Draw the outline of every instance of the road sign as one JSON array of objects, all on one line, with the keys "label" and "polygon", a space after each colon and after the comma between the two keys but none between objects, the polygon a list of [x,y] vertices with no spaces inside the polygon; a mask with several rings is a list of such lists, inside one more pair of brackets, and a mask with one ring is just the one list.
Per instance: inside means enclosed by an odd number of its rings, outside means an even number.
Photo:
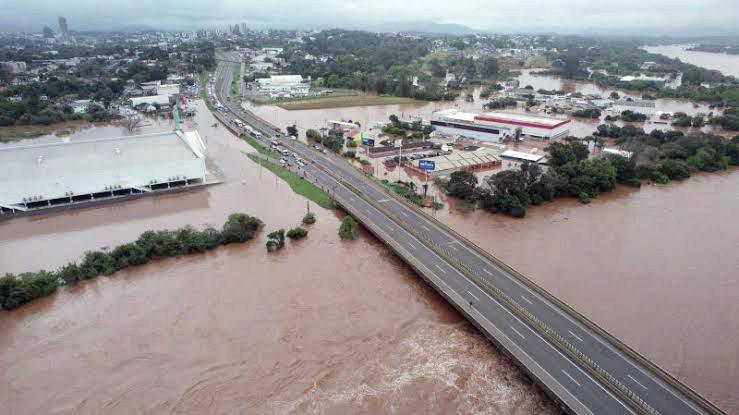
[{"label": "road sign", "polygon": [[363,136],[362,141],[362,145],[365,146],[374,146],[375,142],[375,140],[370,138],[364,138]]},{"label": "road sign", "polygon": [[435,169],[435,161],[431,160],[419,160],[419,167],[421,170],[430,171],[434,171]]}]

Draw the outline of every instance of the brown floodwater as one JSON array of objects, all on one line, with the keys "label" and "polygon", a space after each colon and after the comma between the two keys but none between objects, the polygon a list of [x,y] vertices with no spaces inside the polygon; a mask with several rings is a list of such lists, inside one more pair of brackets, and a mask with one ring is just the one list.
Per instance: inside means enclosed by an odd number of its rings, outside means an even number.
[{"label": "brown floodwater", "polygon": [[195,192],[144,198],[111,205],[16,219],[0,222],[0,272],[19,272],[57,266],[80,257],[85,250],[107,247],[132,240],[145,230],[222,223],[230,212],[240,211],[260,217],[268,226],[253,243],[224,247],[207,254],[168,259],[86,282],[10,312],[0,311],[0,398],[4,413],[21,414],[58,413],[92,414],[173,413],[433,413],[558,414],[552,402],[437,294],[377,240],[364,232],[359,241],[344,243],[338,240],[339,213],[311,206],[318,218],[306,240],[289,245],[277,254],[265,253],[266,232],[299,224],[307,203],[269,172],[250,162],[241,152],[254,150],[225,131],[202,106],[194,122],[209,146],[209,153],[226,175],[226,183]]},{"label": "brown floodwater", "polygon": [[648,46],[644,46],[643,49],[651,53],[661,54],[673,58],[677,58],[684,62],[710,69],[720,70],[724,75],[730,75],[739,78],[739,55],[735,55],[697,51],[691,51],[687,50],[691,45],[671,44],[673,45]]},{"label": "brown floodwater", "polygon": [[[430,119],[434,112],[451,108],[472,112],[484,112],[483,105],[489,100],[478,97],[482,88],[478,87],[466,92],[454,101],[448,102],[418,102],[403,104],[333,108],[309,110],[288,110],[272,105],[255,106],[246,102],[250,110],[280,127],[296,124],[303,133],[309,128],[318,129],[328,126],[328,120],[359,121],[364,129],[387,123],[389,116],[395,114],[404,119],[411,118]],[[530,85],[535,89],[562,90],[568,93],[580,92],[584,94],[598,94],[607,98],[614,89],[602,88],[590,82],[565,80],[556,76],[536,74],[542,69],[523,69],[517,79],[522,87]],[[684,112],[690,115],[695,115],[699,113],[707,114],[712,111],[708,106],[701,104],[694,104],[687,100],[669,99],[657,99],[655,103],[655,111],[670,112]],[[577,137],[590,136],[607,115],[605,111],[599,120],[593,120],[581,118],[572,118],[570,134]],[[670,126],[653,122],[659,120],[653,115],[648,122],[634,124],[648,132],[655,129],[670,129]],[[621,95],[640,100],[642,94],[637,91],[629,91],[617,90]],[[707,125],[700,131],[719,133]],[[468,93],[472,95],[473,101],[469,102],[463,97]],[[532,108],[533,114],[540,113],[542,109],[536,107]],[[623,127],[624,122],[614,123]],[[681,129],[689,133],[692,129]]]},{"label": "brown floodwater", "polygon": [[739,204],[739,169],[735,168],[727,172],[714,174],[699,174],[681,183],[673,183],[665,186],[647,185],[637,190],[622,187],[585,205],[573,200],[560,201],[529,209],[525,219],[517,220],[479,210],[470,212],[453,207],[437,213],[437,217],[526,275],[677,377],[732,414],[739,414],[739,258],[735,249],[739,246],[739,222],[735,219]]}]

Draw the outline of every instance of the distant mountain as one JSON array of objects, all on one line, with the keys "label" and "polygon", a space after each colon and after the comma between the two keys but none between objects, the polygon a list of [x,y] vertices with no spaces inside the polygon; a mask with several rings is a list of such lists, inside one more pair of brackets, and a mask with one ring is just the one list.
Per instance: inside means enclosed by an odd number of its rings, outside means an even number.
[{"label": "distant mountain", "polygon": [[461,24],[447,23],[423,22],[396,22],[394,23],[386,23],[366,26],[352,27],[370,31],[381,32],[407,32],[418,33],[437,34],[460,35],[466,35],[481,32]]}]

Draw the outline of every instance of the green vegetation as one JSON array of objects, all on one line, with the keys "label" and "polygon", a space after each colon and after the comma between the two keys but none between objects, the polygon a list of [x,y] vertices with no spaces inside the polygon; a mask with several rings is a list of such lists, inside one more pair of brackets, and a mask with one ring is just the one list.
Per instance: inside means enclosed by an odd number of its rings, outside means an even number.
[{"label": "green vegetation", "polygon": [[229,216],[221,231],[209,227],[201,230],[188,226],[172,231],[146,231],[135,242],[119,245],[109,252],[101,251],[87,251],[80,263],[70,263],[53,272],[42,271],[18,274],[7,274],[0,278],[0,307],[7,310],[13,309],[33,300],[53,293],[61,283],[69,284],[103,275],[109,275],[126,268],[144,264],[157,259],[210,251],[221,245],[233,243],[243,243],[253,238],[263,225],[259,219],[240,213],[234,213]]},{"label": "green vegetation", "polygon": [[322,136],[318,131],[310,129],[306,131],[307,138],[314,140],[316,143],[321,144],[335,153],[339,154],[343,150],[344,142],[343,132],[340,130],[330,130],[327,136]]},{"label": "green vegetation", "polygon": [[241,76],[240,77],[240,71],[234,73],[229,93],[230,96],[233,101],[240,106],[242,102],[241,95],[239,89],[239,84]]},{"label": "green vegetation", "polygon": [[389,116],[390,123],[386,124],[382,129],[383,133],[404,137],[409,137],[417,139],[426,139],[434,129],[432,125],[423,126],[420,120],[417,120],[410,123],[401,121],[395,114]]},{"label": "green vegetation", "polygon": [[272,252],[284,248],[285,244],[285,233],[284,229],[279,229],[268,234],[268,239],[269,239],[266,243],[266,247],[269,252]]},{"label": "green vegetation", "polygon": [[254,138],[248,135],[247,135],[242,138],[247,142],[247,143],[260,153],[265,155],[272,156],[273,154],[271,151],[266,148],[258,141]]},{"label": "green vegetation", "polygon": [[304,228],[300,227],[296,227],[291,229],[287,232],[286,236],[292,240],[298,240],[303,239],[308,236],[308,231]]},{"label": "green vegetation", "polygon": [[646,121],[648,117],[647,115],[629,110],[624,110],[620,115],[621,120],[627,122],[642,122]]},{"label": "green vegetation", "polygon": [[308,225],[313,224],[316,222],[316,218],[314,214],[311,212],[309,212],[303,217],[302,222],[303,224]]},{"label": "green vegetation", "polygon": [[339,235],[342,240],[355,240],[359,238],[358,224],[356,220],[352,217],[347,215],[341,222],[339,230]]},{"label": "green vegetation", "polygon": [[513,106],[517,106],[517,101],[513,98],[507,97],[503,97],[488,102],[483,105],[485,109],[502,109]]},{"label": "green vegetation", "polygon": [[601,113],[600,109],[594,108],[588,108],[590,109],[585,109],[573,111],[571,115],[574,117],[589,118],[596,119],[600,118],[601,114]]},{"label": "green vegetation", "polygon": [[199,76],[200,88],[200,94],[201,98],[205,103],[208,109],[212,112],[216,112],[215,108],[210,101],[208,96],[207,87],[210,77],[210,73],[206,71],[202,71]]},{"label": "green vegetation", "polygon": [[280,166],[259,157],[253,154],[246,154],[250,159],[260,165],[269,170],[287,183],[294,192],[312,201],[318,205],[326,209],[335,209],[335,204],[329,195],[318,187],[296,174]]}]

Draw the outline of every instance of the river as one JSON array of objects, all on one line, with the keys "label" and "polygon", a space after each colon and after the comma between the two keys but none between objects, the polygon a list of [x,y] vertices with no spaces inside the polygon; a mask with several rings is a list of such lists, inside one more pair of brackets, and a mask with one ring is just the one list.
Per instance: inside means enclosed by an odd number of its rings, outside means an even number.
[{"label": "river", "polygon": [[[343,413],[347,412],[545,414],[557,412],[549,400],[449,306],[382,245],[367,234],[352,244],[337,241],[338,214],[314,207],[319,219],[306,240],[272,256],[264,252],[265,232],[253,244],[221,248],[210,254],[165,260],[92,281],[11,312],[0,312],[0,398],[15,413]],[[739,355],[739,261],[734,247],[739,246],[739,224],[734,217],[739,206],[739,170],[723,173],[698,175],[682,183],[633,189],[621,188],[584,206],[568,199],[530,209],[524,220],[459,209],[448,199],[437,217],[524,273],[734,415],[739,412]],[[52,268],[81,255],[83,251],[129,241],[145,230],[222,223],[229,212],[242,211],[263,218],[269,230],[296,225],[305,210],[305,202],[274,176],[245,159],[241,152],[252,149],[225,132],[201,106],[196,125],[208,143],[210,155],[226,173],[226,183],[198,192],[146,198],[114,205],[0,222],[0,271],[18,272],[43,267]]]},{"label": "river", "polygon": [[721,71],[725,75],[730,75],[739,78],[739,55],[735,55],[697,51],[691,51],[687,50],[691,45],[671,44],[673,45],[648,46],[644,46],[643,49],[651,53],[661,54],[671,58],[677,58],[684,62],[710,69]]},{"label": "river", "polygon": [[[260,217],[268,225],[258,239],[245,245],[223,247],[208,254],[168,259],[87,282],[9,312],[0,311],[0,398],[4,413],[20,414],[245,413],[429,413],[557,414],[554,404],[464,319],[382,244],[364,231],[359,241],[343,243],[337,237],[340,214],[311,206],[318,218],[306,240],[292,244],[277,254],[265,253],[266,232],[298,225],[307,203],[273,175],[248,160],[241,151],[254,151],[220,127],[212,127],[215,121],[202,104],[196,119],[198,129],[209,145],[209,153],[226,175],[226,183],[195,192],[143,198],[122,203],[0,222],[0,273],[44,268],[51,269],[79,257],[83,252],[129,241],[145,230],[222,223],[230,212],[240,211]],[[98,132],[117,134],[116,127],[105,127]]]}]

